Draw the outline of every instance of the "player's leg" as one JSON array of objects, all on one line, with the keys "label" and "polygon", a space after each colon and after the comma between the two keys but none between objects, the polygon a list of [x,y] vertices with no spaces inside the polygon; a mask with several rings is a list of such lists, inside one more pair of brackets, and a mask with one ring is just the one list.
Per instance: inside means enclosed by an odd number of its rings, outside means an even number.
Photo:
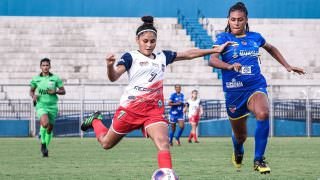
[{"label": "player's leg", "polygon": [[182,134],[184,129],[184,123],[185,125],[184,120],[183,118],[180,119],[178,119],[179,130],[176,137],[177,145],[181,145],[180,140],[180,138]]},{"label": "player's leg", "polygon": [[158,151],[158,164],[159,168],[168,168],[172,169],[172,165],[171,154],[169,148],[168,131],[167,124],[163,122],[159,122],[161,123],[156,123],[152,124],[147,127],[146,128],[147,135],[152,139]]},{"label": "player's leg", "polygon": [[193,128],[193,135],[194,141],[195,143],[199,143],[198,138],[197,130],[198,124],[198,122],[194,122],[196,123],[192,124]]},{"label": "player's leg", "polygon": [[[110,149],[116,145],[125,135],[126,134],[121,134],[117,133],[112,129],[113,130],[109,130],[107,127],[106,128],[102,122],[102,116],[100,112],[98,111],[94,113],[86,119],[84,121],[81,126],[81,129],[84,131],[89,130],[87,129],[93,128],[94,131],[97,139],[98,141],[105,150]],[[117,111],[114,117],[120,117],[124,115],[122,114],[123,115],[120,114],[124,111]]]},{"label": "player's leg", "polygon": [[191,143],[192,143],[192,139],[195,134],[194,135],[195,129],[194,131],[195,127],[195,125],[192,121],[191,123],[189,118],[189,121],[191,126],[191,130],[188,138],[188,142]]},{"label": "player's leg", "polygon": [[49,122],[48,112],[43,108],[37,107],[37,115],[40,120],[40,128],[39,132],[41,141],[41,145],[40,149],[43,157],[48,157],[48,150],[46,144],[46,138],[47,130]]},{"label": "player's leg", "polygon": [[171,128],[169,136],[169,142],[172,147],[173,143],[172,143],[176,128],[176,125],[177,119],[172,118],[171,120],[170,118],[170,124]]},{"label": "player's leg", "polygon": [[241,167],[244,151],[243,145],[246,140],[247,136],[247,123],[246,125],[247,120],[247,116],[245,116],[235,120],[230,120],[230,122],[232,129],[232,140],[233,144],[234,152],[232,156],[232,161],[234,165],[236,168],[240,168]]},{"label": "player's leg", "polygon": [[256,122],[255,139],[255,150],[254,165],[254,169],[260,172],[261,173],[270,173],[270,169],[267,165],[264,160],[264,155],[268,139],[269,131],[269,104],[268,99],[266,94],[261,92],[257,92],[253,94],[249,100],[248,104],[248,108],[255,116],[257,120]]}]

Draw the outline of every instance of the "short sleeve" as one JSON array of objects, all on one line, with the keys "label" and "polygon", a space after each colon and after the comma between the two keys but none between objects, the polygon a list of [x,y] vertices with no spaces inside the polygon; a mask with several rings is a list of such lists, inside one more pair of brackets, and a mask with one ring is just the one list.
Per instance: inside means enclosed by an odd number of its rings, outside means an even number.
[{"label": "short sleeve", "polygon": [[228,41],[225,35],[225,33],[221,33],[216,36],[216,41],[215,41],[213,46],[218,46],[223,44],[227,41]]},{"label": "short sleeve", "polygon": [[173,102],[175,99],[175,94],[171,94],[169,100]]},{"label": "short sleeve", "polygon": [[177,55],[177,52],[170,51],[166,50],[164,50],[163,53],[165,54],[166,58],[166,65],[168,65],[172,63],[173,63],[173,62]]},{"label": "short sleeve", "polygon": [[266,42],[266,41],[263,36],[259,33],[257,33],[257,42],[259,46],[260,47],[264,46]]},{"label": "short sleeve", "polygon": [[32,78],[32,81],[31,79],[30,84],[31,88],[36,88],[37,86],[35,79],[36,78]]},{"label": "short sleeve", "polygon": [[132,62],[132,57],[130,53],[125,53],[120,59],[117,63],[117,67],[119,65],[124,65],[127,71],[131,68]]},{"label": "short sleeve", "polygon": [[58,88],[64,87],[63,86],[63,82],[60,77],[57,77],[57,79],[56,84]]}]

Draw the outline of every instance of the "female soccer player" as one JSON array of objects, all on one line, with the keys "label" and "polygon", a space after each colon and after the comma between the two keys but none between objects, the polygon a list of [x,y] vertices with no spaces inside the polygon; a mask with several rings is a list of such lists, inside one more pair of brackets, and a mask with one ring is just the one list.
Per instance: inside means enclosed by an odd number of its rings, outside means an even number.
[{"label": "female soccer player", "polygon": [[181,85],[177,85],[179,84],[175,85],[175,93],[171,94],[168,104],[170,106],[171,106],[169,114],[169,121],[171,125],[171,130],[169,136],[169,143],[172,147],[173,143],[172,142],[173,138],[176,128],[176,123],[178,123],[179,127],[180,128],[176,137],[176,141],[179,146],[181,145],[180,140],[180,138],[183,132],[184,128],[184,116],[183,112],[184,102],[184,95],[185,94],[181,93]]},{"label": "female soccer player", "polygon": [[58,107],[57,103],[58,99],[57,93],[59,95],[64,95],[66,92],[64,88],[62,80],[58,76],[53,74],[49,71],[51,67],[50,60],[51,59],[45,58],[40,61],[40,68],[42,72],[38,75],[33,77],[30,84],[31,88],[30,89],[30,95],[36,108],[37,115],[40,120],[40,128],[41,146],[41,150],[43,157],[48,157],[48,146],[52,138],[53,134],[52,132],[58,111]]},{"label": "female soccer player", "polygon": [[[220,45],[228,41],[232,41],[233,45],[224,49],[222,53],[214,53],[211,57],[209,65],[213,67],[222,69],[223,88],[225,92],[226,106],[233,132],[232,138],[234,148],[233,163],[237,168],[241,167],[242,160],[244,152],[243,145],[247,136],[246,120],[251,111],[256,117],[255,143],[254,170],[264,173],[270,173],[270,169],[264,159],[264,155],[267,143],[269,128],[269,107],[267,93],[266,89],[267,85],[264,76],[261,74],[259,64],[259,48],[262,47],[273,57],[290,72],[295,72],[299,74],[304,74],[304,70],[293,66],[289,65],[277,48],[266,42],[264,38],[258,33],[249,31],[248,18],[248,12],[245,6],[242,2],[238,2],[229,9],[228,19],[228,23],[224,33],[217,35],[216,45]],[[219,60],[219,54],[222,57],[222,61]]]},{"label": "female soccer player", "polygon": [[157,31],[153,24],[153,17],[149,16],[145,16],[141,18],[144,23],[136,30],[136,39],[139,49],[125,53],[117,63],[115,67],[115,55],[108,55],[106,59],[108,77],[111,81],[115,81],[123,74],[127,71],[129,78],[129,83],[124,92],[120,100],[120,105],[115,114],[110,129],[106,128],[102,123],[102,118],[101,113],[97,112],[83,122],[81,129],[85,131],[90,128],[93,128],[98,141],[104,149],[109,149],[113,147],[128,133],[136,129],[141,129],[145,136],[150,137],[153,141],[158,151],[158,164],[159,168],[168,168],[172,169],[171,155],[169,150],[168,123],[164,117],[163,77],[167,65],[179,60],[188,60],[216,52],[220,52],[231,42],[228,42],[214,49],[194,49],[183,52],[164,51],[158,52],[153,52],[156,46],[157,40]]},{"label": "female soccer player", "polygon": [[191,97],[187,102],[184,109],[185,115],[187,112],[188,116],[189,122],[191,125],[191,130],[188,138],[188,142],[191,143],[193,137],[195,143],[199,143],[198,139],[197,138],[197,129],[200,118],[203,113],[203,108],[202,108],[200,99],[198,97],[198,92],[197,90],[193,90],[192,92],[192,96]]}]

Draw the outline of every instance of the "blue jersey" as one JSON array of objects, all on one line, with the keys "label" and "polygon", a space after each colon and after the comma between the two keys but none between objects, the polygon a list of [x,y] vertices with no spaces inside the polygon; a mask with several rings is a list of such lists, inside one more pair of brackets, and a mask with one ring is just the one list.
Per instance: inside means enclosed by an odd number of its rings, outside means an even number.
[{"label": "blue jersey", "polygon": [[182,93],[176,94],[178,93],[172,93],[170,97],[170,101],[173,103],[181,102],[181,104],[179,105],[175,105],[171,106],[170,110],[170,114],[173,115],[179,114],[183,114],[184,102],[184,94]]},{"label": "blue jersey", "polygon": [[264,38],[258,33],[254,32],[247,32],[244,37],[237,37],[233,34],[224,32],[217,35],[217,39],[214,45],[220,45],[228,41],[232,41],[237,45],[231,45],[227,46],[221,54],[222,60],[223,61],[229,64],[240,63],[242,67],[239,72],[232,70],[222,70],[223,91],[229,91],[244,91],[251,90],[259,88],[264,88],[267,86],[266,81],[260,70],[259,59],[259,48],[263,46],[266,42]]}]

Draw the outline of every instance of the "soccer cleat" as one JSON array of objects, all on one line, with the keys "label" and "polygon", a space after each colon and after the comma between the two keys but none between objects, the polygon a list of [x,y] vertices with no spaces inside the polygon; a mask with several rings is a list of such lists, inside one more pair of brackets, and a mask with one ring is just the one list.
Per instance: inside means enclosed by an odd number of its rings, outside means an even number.
[{"label": "soccer cleat", "polygon": [[201,143],[199,141],[195,141],[195,143]]},{"label": "soccer cleat", "polygon": [[188,143],[192,143],[192,139],[191,141],[189,138]]},{"label": "soccer cleat", "polygon": [[102,116],[101,112],[97,111],[95,112],[86,119],[83,122],[81,126],[81,130],[83,131],[87,131],[88,129],[92,128],[92,123],[94,119],[102,120]]},{"label": "soccer cleat", "polygon": [[264,160],[264,157],[263,160],[258,161],[260,160],[258,160],[254,161],[254,170],[260,172],[262,174],[266,174],[271,172],[271,169],[270,168]]},{"label": "soccer cleat", "polygon": [[232,162],[235,167],[239,169],[240,168],[241,168],[243,158],[243,154],[239,154],[233,153],[232,156]]},{"label": "soccer cleat", "polygon": [[46,146],[46,144],[41,144],[41,150],[43,157],[48,157],[48,150]]}]

